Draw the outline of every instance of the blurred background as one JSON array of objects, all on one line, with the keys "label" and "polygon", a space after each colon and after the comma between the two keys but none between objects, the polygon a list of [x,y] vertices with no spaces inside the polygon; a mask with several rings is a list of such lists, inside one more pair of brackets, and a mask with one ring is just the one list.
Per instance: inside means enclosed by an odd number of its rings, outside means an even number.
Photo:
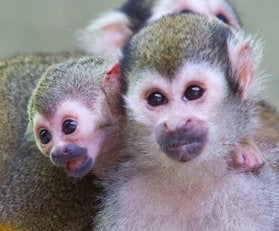
[{"label": "blurred background", "polygon": [[[93,19],[105,11],[119,7],[125,0],[104,0],[100,1],[96,0],[49,0],[45,1],[41,0],[0,0],[0,59],[8,58],[15,54],[37,52],[53,52],[77,49],[74,35],[77,30],[86,26]],[[262,38],[264,42],[264,68],[271,79],[268,83],[268,99],[279,109],[279,93],[278,89],[279,85],[279,0],[234,0],[232,2],[240,16],[244,27],[249,32],[258,35],[258,38]]]}]

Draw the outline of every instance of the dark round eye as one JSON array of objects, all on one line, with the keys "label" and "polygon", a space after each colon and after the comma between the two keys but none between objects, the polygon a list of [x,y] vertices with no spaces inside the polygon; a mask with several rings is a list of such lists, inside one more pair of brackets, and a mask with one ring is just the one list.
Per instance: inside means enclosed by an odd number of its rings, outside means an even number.
[{"label": "dark round eye", "polygon": [[204,89],[200,87],[195,85],[193,85],[189,86],[186,90],[184,95],[184,99],[192,101],[192,100],[196,100],[202,97],[204,92]]},{"label": "dark round eye", "polygon": [[77,122],[73,120],[65,120],[63,124],[62,130],[65,135],[66,133],[66,135],[74,133],[77,127]]},{"label": "dark round eye", "polygon": [[223,22],[227,24],[229,24],[229,19],[228,21],[227,17],[222,14],[220,14],[216,15],[217,18]]},{"label": "dark round eye", "polygon": [[155,93],[151,93],[148,97],[147,100],[148,104],[154,107],[160,106],[165,104],[167,101],[164,95],[159,92],[153,92]]},{"label": "dark round eye", "polygon": [[41,143],[43,144],[47,144],[51,141],[52,137],[50,133],[47,129],[42,129],[39,134],[39,138]]}]

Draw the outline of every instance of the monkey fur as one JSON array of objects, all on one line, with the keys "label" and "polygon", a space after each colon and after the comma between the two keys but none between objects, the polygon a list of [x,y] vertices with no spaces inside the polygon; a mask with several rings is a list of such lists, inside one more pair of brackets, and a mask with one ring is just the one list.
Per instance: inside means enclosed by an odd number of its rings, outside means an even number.
[{"label": "monkey fur", "polygon": [[12,227],[16,230],[30,231],[31,230],[88,230],[92,227],[91,220],[94,215],[94,210],[97,199],[95,198],[99,189],[94,185],[95,179],[94,174],[89,174],[81,179],[77,179],[69,177],[59,168],[53,166],[49,160],[39,153],[39,151],[32,142],[25,141],[19,144],[17,149],[9,154],[14,156],[8,160],[6,170],[0,186],[0,226]]},{"label": "monkey fur", "polygon": [[[122,147],[119,153],[119,162],[108,170],[103,183],[105,193],[100,211],[97,216],[97,230],[243,230],[247,231],[278,230],[279,211],[278,142],[278,116],[274,114],[274,120],[264,121],[273,112],[261,99],[261,74],[258,69],[258,47],[242,32],[236,32],[224,24],[212,19],[196,15],[184,14],[165,17],[146,27],[133,37],[124,49],[121,64],[122,91],[127,113],[127,121],[122,138]],[[226,161],[234,147],[240,145],[242,136],[252,136],[266,159],[265,165],[255,173],[247,173],[227,167]],[[275,127],[264,130],[264,125]]]}]

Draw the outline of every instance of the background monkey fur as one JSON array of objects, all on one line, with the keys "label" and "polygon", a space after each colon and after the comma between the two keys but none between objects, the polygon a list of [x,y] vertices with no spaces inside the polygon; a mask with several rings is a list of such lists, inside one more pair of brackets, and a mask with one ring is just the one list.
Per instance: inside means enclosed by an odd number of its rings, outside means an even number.
[{"label": "background monkey fur", "polygon": [[89,174],[78,180],[67,176],[62,170],[53,166],[45,156],[38,154],[38,150],[31,142],[24,142],[19,145],[17,149],[11,153],[14,157],[9,160],[5,176],[1,183],[0,192],[0,226],[12,227],[16,230],[28,231],[33,230],[89,230],[92,222],[91,220],[94,215],[94,209],[96,205],[96,200],[95,196],[99,193],[94,184],[94,176]]},{"label": "background monkey fur", "polygon": [[1,62],[0,72],[1,86],[0,90],[1,102],[1,112],[0,110],[2,128],[0,132],[1,137],[0,141],[1,149],[0,155],[1,159],[0,168],[0,228],[12,228],[25,231],[36,230],[88,230],[91,226],[91,218],[94,214],[95,197],[98,190],[92,182],[96,179],[93,175],[88,175],[80,179],[74,179],[69,177],[60,169],[53,166],[47,158],[40,154],[34,143],[23,139],[28,120],[27,111],[27,104],[32,92],[43,72],[52,64],[65,61],[71,58],[78,58],[82,54],[61,53],[59,54],[43,54],[23,55]]},{"label": "background monkey fur", "polygon": [[102,15],[97,19],[92,21],[88,26],[77,33],[77,37],[80,47],[89,53],[98,54],[114,55],[123,45],[125,45],[129,38],[143,26],[146,22],[155,20],[165,15],[183,12],[191,12],[217,18],[221,20],[236,29],[240,29],[240,22],[238,16],[229,1],[223,0],[143,0],[127,0],[118,10],[110,11]]},{"label": "background monkey fur", "polygon": [[93,169],[95,173],[101,173],[107,162],[111,161],[115,158],[114,154],[118,148],[118,137],[120,132],[121,120],[124,116],[120,106],[120,81],[113,76],[116,69],[108,71],[113,62],[102,58],[91,57],[72,62],[68,62],[53,66],[46,71],[40,80],[31,97],[28,109],[30,122],[37,145],[41,151],[49,157],[55,165],[63,166],[69,175],[79,177],[83,176]]},{"label": "background monkey fur", "polygon": [[[266,163],[257,174],[245,173],[232,169],[228,169],[225,163],[232,147],[240,144],[242,134],[253,135],[261,132],[261,125],[268,123],[275,124],[278,130],[278,121],[268,122],[260,121],[266,115],[257,109],[265,106],[261,102],[259,76],[257,64],[257,50],[243,34],[235,32],[217,21],[194,15],[177,15],[164,18],[148,26],[132,38],[124,50],[121,71],[125,104],[127,111],[127,124],[123,133],[123,145],[119,155],[122,160],[108,171],[104,184],[106,195],[103,199],[103,206],[97,217],[97,230],[254,230],[278,230],[279,210],[278,153],[278,131],[262,137],[263,133],[254,137],[266,159]],[[273,140],[269,138],[274,135]]]}]

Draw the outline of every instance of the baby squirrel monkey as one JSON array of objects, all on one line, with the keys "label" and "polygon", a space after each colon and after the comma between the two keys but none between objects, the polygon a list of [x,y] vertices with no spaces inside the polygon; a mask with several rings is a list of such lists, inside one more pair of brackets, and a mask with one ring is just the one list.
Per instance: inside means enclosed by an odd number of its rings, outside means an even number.
[{"label": "baby squirrel monkey", "polygon": [[55,165],[64,167],[69,175],[77,177],[83,176],[89,172],[94,164],[94,169],[97,174],[101,172],[103,167],[115,157],[115,152],[118,146],[117,137],[119,135],[122,115],[120,104],[120,91],[119,80],[113,77],[115,69],[107,71],[113,63],[106,59],[99,57],[90,57],[74,61],[70,61],[50,67],[44,74],[40,80],[31,97],[28,108],[29,119],[34,135],[36,143],[41,152],[48,156]]},{"label": "baby squirrel monkey", "polygon": [[97,19],[92,21],[88,27],[79,31],[77,37],[80,45],[86,52],[96,54],[114,55],[116,51],[122,48],[133,34],[139,30],[146,22],[155,20],[167,15],[176,13],[191,12],[217,18],[236,29],[240,29],[240,24],[238,16],[229,2],[225,0],[145,0],[127,0],[120,9],[108,12],[102,15]]},{"label": "baby squirrel monkey", "polygon": [[259,47],[251,42],[250,38],[213,19],[191,14],[181,14],[162,18],[146,27],[133,37],[124,49],[121,64],[122,91],[127,113],[127,121],[124,127],[121,148],[119,154],[121,161],[108,170],[104,183],[105,193],[102,209],[97,217],[97,230],[241,230],[245,231],[266,230],[279,230],[279,215],[278,148],[278,134],[272,145],[268,145],[264,137],[257,137],[256,142],[266,158],[266,163],[257,174],[243,172],[228,168],[227,161],[234,147],[240,146],[244,137],[254,137],[264,123],[257,107],[261,101],[261,77],[258,70]]}]

